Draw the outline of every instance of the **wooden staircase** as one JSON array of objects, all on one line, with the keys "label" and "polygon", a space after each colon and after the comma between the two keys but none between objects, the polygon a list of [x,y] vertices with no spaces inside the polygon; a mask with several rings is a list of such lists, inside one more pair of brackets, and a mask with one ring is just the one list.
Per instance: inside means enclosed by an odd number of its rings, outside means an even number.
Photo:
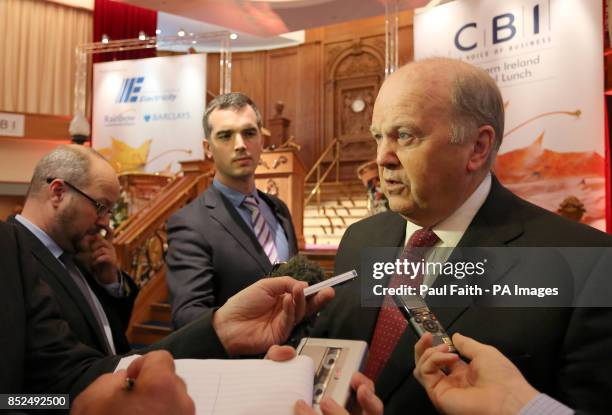
[{"label": "wooden staircase", "polygon": [[167,302],[168,292],[165,277],[165,267],[157,273],[141,291],[137,299],[129,329],[127,334],[133,349],[140,348],[160,340],[170,334],[173,330],[171,319],[171,305]]},{"label": "wooden staircase", "polygon": [[184,175],[172,180],[165,186],[143,207],[117,228],[114,243],[121,269],[130,274],[141,287],[135,302],[129,326],[126,334],[133,348],[138,348],[158,341],[172,332],[170,307],[167,302],[168,292],[165,276],[165,253],[167,249],[167,240],[165,222],[171,215],[196,197],[209,186],[212,179],[211,162],[194,161],[182,163]]},{"label": "wooden staircase", "polygon": [[[316,198],[304,209],[304,236],[307,250],[316,249],[336,249],[347,227],[353,223],[368,216],[368,201],[366,189],[360,181],[345,181],[338,183],[323,183],[321,187],[320,204],[317,204]],[[306,184],[306,194],[309,194],[314,186]]]}]

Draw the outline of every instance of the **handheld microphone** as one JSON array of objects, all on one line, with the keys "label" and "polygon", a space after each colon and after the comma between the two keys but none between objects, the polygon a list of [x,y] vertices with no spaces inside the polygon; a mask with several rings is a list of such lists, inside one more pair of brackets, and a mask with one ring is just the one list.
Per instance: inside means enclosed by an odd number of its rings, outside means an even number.
[{"label": "handheld microphone", "polygon": [[284,262],[275,264],[269,274],[270,277],[283,276],[289,276],[295,279],[307,282],[311,286],[324,280],[325,280],[325,272],[317,263],[308,259],[304,256],[299,254]]},{"label": "handheld microphone", "polygon": [[430,332],[433,336],[432,347],[442,344],[446,344],[451,352],[457,353],[457,351],[450,337],[440,323],[437,318],[430,310],[424,300],[420,295],[395,295],[394,299],[400,310],[404,316],[409,322],[411,326],[419,338],[426,332]]}]

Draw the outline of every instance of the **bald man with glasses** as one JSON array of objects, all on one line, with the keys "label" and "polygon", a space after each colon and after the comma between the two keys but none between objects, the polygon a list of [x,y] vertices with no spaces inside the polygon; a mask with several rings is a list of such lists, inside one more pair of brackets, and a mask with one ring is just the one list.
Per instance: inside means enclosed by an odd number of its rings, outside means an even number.
[{"label": "bald man with glasses", "polygon": [[45,269],[44,278],[54,292],[62,315],[80,341],[106,355],[113,355],[128,352],[130,348],[125,333],[138,289],[129,277],[118,270],[116,254],[112,244],[113,233],[109,225],[111,209],[119,198],[120,188],[117,176],[111,165],[95,151],[87,147],[69,145],[59,147],[43,157],[36,165],[22,213],[9,219],[25,237],[32,259],[37,262]]}]

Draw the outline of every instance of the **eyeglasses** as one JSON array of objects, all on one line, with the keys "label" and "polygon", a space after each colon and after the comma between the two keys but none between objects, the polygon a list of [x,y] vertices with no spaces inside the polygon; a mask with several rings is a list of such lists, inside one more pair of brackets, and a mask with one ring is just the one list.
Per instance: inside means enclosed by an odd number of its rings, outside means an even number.
[{"label": "eyeglasses", "polygon": [[[105,216],[110,212],[111,212],[112,208],[98,201],[67,181],[60,179],[69,187],[90,201],[95,207],[97,216],[101,218]],[[58,178],[51,177],[46,179],[46,182],[49,184]]]}]

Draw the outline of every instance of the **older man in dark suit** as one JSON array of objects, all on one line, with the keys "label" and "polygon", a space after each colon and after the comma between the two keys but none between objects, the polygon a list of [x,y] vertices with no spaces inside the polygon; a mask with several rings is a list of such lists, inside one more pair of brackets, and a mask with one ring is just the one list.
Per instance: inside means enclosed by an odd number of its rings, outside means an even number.
[{"label": "older man in dark suit", "polygon": [[[373,247],[404,247],[405,251],[435,247],[507,247],[612,246],[612,237],[586,226],[571,222],[520,199],[502,186],[490,170],[503,136],[504,109],[500,91],[486,72],[463,62],[447,59],[431,59],[407,65],[390,76],[383,85],[375,103],[371,130],[377,145],[377,159],[382,185],[392,211],[373,216],[349,227],[341,242],[336,260],[336,273],[359,267],[361,254]],[[608,374],[612,369],[612,359],[606,358],[612,342],[612,325],[601,322],[612,321],[612,309],[534,308],[500,308],[495,297],[467,296],[451,307],[431,307],[448,332],[460,332],[497,347],[517,365],[528,381],[540,390],[577,409],[597,413],[609,411],[607,399],[612,390]],[[370,342],[370,351],[365,373],[376,380],[376,389],[385,404],[385,413],[435,413],[435,409],[412,375],[414,347],[417,337],[395,307],[363,307],[359,281],[337,289],[336,300],[320,315],[311,336],[361,339]],[[530,277],[537,276],[536,284],[580,290],[585,284],[585,274],[575,276],[563,258],[550,253],[540,258],[535,253],[517,266],[509,264],[493,270],[494,278],[513,284],[534,284]],[[426,275],[424,283],[431,286],[449,284],[440,277]],[[371,278],[368,270],[360,270],[361,278]],[[379,296],[378,305],[387,299]]]},{"label": "older man in dark suit", "polygon": [[204,144],[207,156],[214,160],[216,171],[212,186],[198,198],[170,218],[168,225],[169,250],[167,257],[168,272],[167,277],[174,325],[179,328],[192,321],[209,308],[221,305],[235,293],[266,275],[274,263],[285,261],[297,253],[297,241],[288,207],[279,199],[255,189],[255,173],[262,149],[261,126],[261,115],[251,99],[240,93],[231,93],[218,96],[207,107],[203,121],[206,139]]},{"label": "older man in dark suit", "polygon": [[42,276],[52,289],[60,307],[61,313],[81,342],[105,354],[111,355],[125,353],[130,349],[125,333],[138,289],[129,276],[118,270],[116,254],[112,242],[113,233],[109,226],[110,212],[119,196],[119,182],[115,171],[103,157],[88,147],[71,145],[58,147],[43,157],[36,165],[22,213],[9,219],[25,237],[27,242],[24,248],[46,272]]}]

